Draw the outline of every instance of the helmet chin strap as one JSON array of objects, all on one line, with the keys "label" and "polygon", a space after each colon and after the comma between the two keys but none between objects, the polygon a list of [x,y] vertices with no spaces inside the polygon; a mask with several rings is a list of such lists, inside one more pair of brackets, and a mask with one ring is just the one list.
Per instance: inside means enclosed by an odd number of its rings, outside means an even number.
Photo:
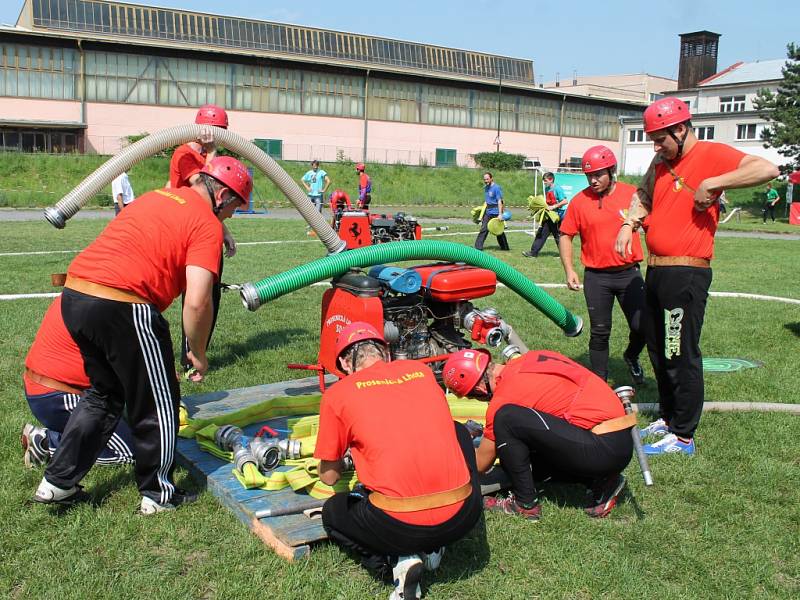
[{"label": "helmet chin strap", "polygon": [[678,151],[676,155],[674,160],[680,158],[682,154],[685,141],[688,135],[689,129],[686,125],[684,134],[680,140],[674,133],[674,126],[667,129],[667,132],[670,136],[676,143],[678,147]]}]

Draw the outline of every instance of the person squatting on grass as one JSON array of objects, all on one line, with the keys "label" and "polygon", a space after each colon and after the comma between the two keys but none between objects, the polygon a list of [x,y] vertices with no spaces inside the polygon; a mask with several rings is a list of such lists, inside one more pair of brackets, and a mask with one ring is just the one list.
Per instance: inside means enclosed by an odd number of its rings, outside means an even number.
[{"label": "person squatting on grass", "polygon": [[[192,186],[196,181],[201,170],[218,155],[213,131],[210,126],[227,129],[229,125],[228,115],[222,107],[212,104],[200,106],[195,118],[195,123],[204,126],[197,141],[186,143],[176,149],[170,161],[170,176],[167,188],[174,189]],[[201,381],[203,377],[194,370],[188,355],[190,350],[188,338],[185,331],[182,331],[182,338],[180,363],[188,380],[195,382]],[[224,263],[221,256],[218,271],[218,277],[212,292],[213,316],[211,328],[206,345],[210,344],[218,316],[221,298],[221,283]],[[236,241],[223,222],[223,241],[225,248],[225,257],[232,258],[237,252]],[[246,204],[250,198],[244,198]],[[182,305],[185,300],[182,295]]]},{"label": "person squatting on grass", "polygon": [[493,363],[488,351],[481,349],[467,349],[452,354],[443,367],[443,380],[448,389],[458,395],[489,400],[482,440],[476,451],[478,472],[484,473],[491,468],[498,456],[512,483],[511,493],[505,498],[488,496],[483,500],[486,509],[538,520],[541,514],[539,494],[534,481],[554,480],[581,483],[588,487],[585,512],[592,517],[606,517],[612,510],[626,482],[622,472],[631,459],[633,446],[630,430],[635,424],[635,415],[626,415],[619,399],[603,380],[589,370],[559,353],[548,351],[530,351],[504,365]]},{"label": "person squatting on grass", "polygon": [[423,571],[438,568],[445,547],[465,536],[479,520],[482,509],[473,445],[466,427],[453,421],[446,398],[433,373],[424,363],[412,360],[388,361],[388,349],[383,337],[371,324],[355,321],[340,332],[336,342],[338,361],[347,376],[324,393],[321,404],[319,431],[314,456],[320,460],[320,479],[331,486],[338,480],[344,467],[342,459],[349,449],[361,484],[354,492],[336,494],[324,504],[322,514],[323,526],[332,541],[359,554],[365,567],[379,574],[387,573],[391,566],[395,588],[389,600],[409,600],[421,597],[420,579]]},{"label": "person squatting on grass", "polygon": [[778,176],[777,166],[762,158],[745,154],[725,144],[701,141],[694,134],[688,105],[678,98],[668,97],[653,102],[643,113],[644,129],[653,144],[656,155],[631,201],[627,217],[620,228],[614,245],[616,252],[627,261],[633,252],[633,236],[647,216],[646,239],[649,253],[646,280],[647,323],[646,332],[648,350],[658,385],[660,418],[641,431],[643,435],[662,435],[662,439],[644,447],[648,454],[676,453],[693,454],[695,450],[694,435],[701,417],[704,400],[702,356],[699,344],[708,294],[712,278],[711,262],[719,216],[719,197],[723,190],[755,186]]},{"label": "person squatting on grass", "polygon": [[68,420],[58,447],[33,498],[40,503],[70,503],[83,497],[79,482],[86,475],[118,425],[125,408],[136,445],[135,475],[142,498],[139,511],[146,515],[168,510],[197,498],[176,488],[173,482],[174,456],[179,417],[179,390],[168,323],[161,314],[182,291],[186,294],[182,321],[192,350],[187,356],[201,375],[207,370],[208,362],[204,351],[212,322],[211,290],[218,273],[222,244],[222,224],[249,195],[253,183],[244,165],[231,157],[218,157],[203,168],[193,186],[186,188],[156,190],[142,196],[108,225],[97,238],[70,263],[60,308],[64,323],[82,355],[90,386]]},{"label": "person squatting on grass", "polygon": [[[83,394],[90,384],[79,348],[71,337],[64,324],[61,313],[61,296],[57,296],[48,308],[26,357],[23,378],[25,396],[32,413],[46,427],[38,427],[28,423],[23,428],[21,438],[24,454],[24,462],[27,467],[47,464],[59,446],[61,435],[71,414],[81,400]],[[108,465],[129,464],[134,462],[133,437],[127,422],[121,419],[96,460],[96,464]]]},{"label": "person squatting on grass", "polygon": [[604,380],[608,377],[609,340],[612,328],[612,312],[615,298],[619,303],[629,326],[629,341],[623,357],[635,384],[642,384],[645,376],[638,358],[644,347],[643,316],[645,301],[644,281],[640,273],[639,264],[643,257],[640,239],[634,237],[631,256],[623,258],[613,251],[613,244],[635,188],[629,184],[616,181],[617,159],[609,148],[601,145],[589,148],[583,155],[582,167],[590,186],[576,195],[570,203],[570,208],[562,222],[559,249],[568,288],[574,291],[580,290],[580,279],[573,266],[573,237],[579,234],[581,245],[581,262],[585,268],[583,289],[590,321],[589,355],[592,371]]}]

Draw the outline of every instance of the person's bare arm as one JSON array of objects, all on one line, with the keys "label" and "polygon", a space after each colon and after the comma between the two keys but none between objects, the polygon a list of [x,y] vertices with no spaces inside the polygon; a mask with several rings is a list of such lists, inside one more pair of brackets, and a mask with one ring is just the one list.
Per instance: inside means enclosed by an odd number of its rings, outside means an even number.
[{"label": "person's bare arm", "polygon": [[342,460],[331,461],[325,460],[320,460],[318,472],[320,480],[325,484],[331,486],[335,484],[340,479],[343,467]]},{"label": "person's bare arm", "polygon": [[213,318],[212,295],[212,289],[214,281],[214,274],[206,269],[189,264],[186,268],[186,291],[182,317],[185,332],[190,350],[187,356],[199,374],[204,375],[208,368],[208,361],[206,355],[206,347],[211,328]]},{"label": "person's bare arm", "polygon": [[734,189],[755,186],[771,180],[779,175],[779,170],[777,166],[763,158],[752,155],[746,155],[741,160],[737,169],[730,172],[703,180],[695,192],[695,208],[701,211],[705,210],[715,202],[721,192],[726,189]]},{"label": "person's bare arm", "polygon": [[476,450],[476,458],[478,471],[484,473],[493,465],[496,459],[496,451],[495,442],[485,437],[483,437],[479,446]]},{"label": "person's bare arm", "polygon": [[237,245],[235,239],[232,234],[224,223],[222,224],[223,230],[223,241],[225,248],[225,255],[227,258],[231,258],[236,255],[237,249]]},{"label": "person's bare arm", "polygon": [[656,166],[660,160],[659,155],[656,155],[649,166],[636,191],[632,196],[627,215],[620,228],[615,244],[615,251],[625,260],[632,252],[632,242],[633,236],[642,225],[643,221],[652,209],[652,199],[655,182],[655,174]]},{"label": "person's bare arm", "polygon": [[[328,175],[326,175],[324,181],[324,186],[322,190],[323,195],[326,192],[329,187],[331,183],[331,181]],[[310,192],[310,187],[309,190]]]},{"label": "person's bare arm", "polygon": [[562,233],[559,242],[559,252],[561,261],[565,272],[567,285],[570,290],[576,291],[580,289],[580,280],[574,268],[573,247],[573,236]]}]

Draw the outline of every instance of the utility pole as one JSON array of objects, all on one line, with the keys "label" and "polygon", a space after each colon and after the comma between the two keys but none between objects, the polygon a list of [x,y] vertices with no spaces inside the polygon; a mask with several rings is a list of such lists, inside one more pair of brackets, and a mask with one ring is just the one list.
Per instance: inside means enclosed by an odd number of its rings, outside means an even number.
[{"label": "utility pole", "polygon": [[497,134],[495,140],[496,152],[500,152],[500,145],[501,143],[500,138],[501,116],[501,107],[502,85],[502,70],[499,73],[498,99],[497,112]]}]

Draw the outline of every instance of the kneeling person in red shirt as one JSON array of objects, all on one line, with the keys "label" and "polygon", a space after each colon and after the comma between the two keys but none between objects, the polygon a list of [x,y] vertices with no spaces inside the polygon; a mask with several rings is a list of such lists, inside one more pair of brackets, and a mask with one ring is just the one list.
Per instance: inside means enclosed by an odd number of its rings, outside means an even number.
[{"label": "kneeling person in red shirt", "polygon": [[364,565],[380,571],[392,566],[395,588],[391,598],[408,600],[420,597],[420,580],[423,569],[433,570],[438,566],[444,547],[464,537],[477,522],[482,511],[474,449],[466,427],[453,421],[446,399],[431,370],[423,363],[411,360],[388,361],[388,351],[382,335],[368,323],[354,322],[343,329],[337,339],[337,354],[342,370],[349,375],[324,393],[320,413],[320,426],[314,456],[320,459],[320,479],[331,486],[338,480],[344,467],[341,459],[349,448],[364,492],[339,493],[325,503],[322,515],[325,530],[333,541],[360,554]]},{"label": "kneeling person in red shirt", "polygon": [[533,478],[583,483],[590,489],[586,512],[593,517],[604,517],[609,514],[625,484],[622,472],[632,457],[632,440],[629,429],[635,424],[635,416],[626,416],[620,400],[602,379],[581,365],[558,353],[547,351],[530,351],[506,365],[495,364],[487,351],[471,349],[454,353],[445,364],[443,371],[444,384],[457,395],[489,399],[483,438],[476,452],[478,470],[483,473],[490,468],[498,455],[512,482],[512,493],[506,498],[486,497],[484,507],[537,520],[542,512]]}]

